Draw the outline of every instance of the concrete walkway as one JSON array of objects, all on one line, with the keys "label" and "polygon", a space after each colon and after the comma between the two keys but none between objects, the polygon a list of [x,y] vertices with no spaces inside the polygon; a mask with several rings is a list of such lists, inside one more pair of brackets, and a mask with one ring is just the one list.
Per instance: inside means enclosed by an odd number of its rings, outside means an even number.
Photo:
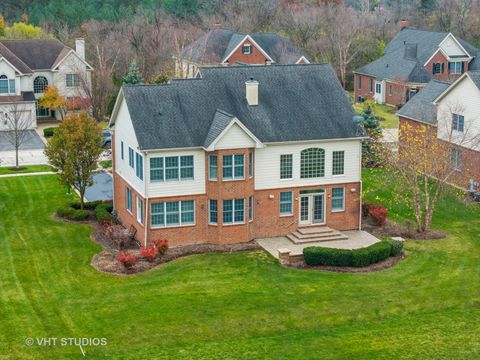
[{"label": "concrete walkway", "polygon": [[6,174],[0,175],[0,178],[14,177],[25,176],[31,176],[42,175],[57,174],[54,172],[33,172],[29,173],[25,173],[11,174]]},{"label": "concrete walkway", "polygon": [[291,256],[303,254],[303,249],[306,247],[315,246],[331,248],[348,249],[354,249],[366,247],[380,241],[379,239],[364,231],[352,230],[354,231],[343,231],[342,233],[348,236],[348,239],[335,241],[325,241],[302,244],[295,244],[286,237],[278,237],[258,239],[256,240],[259,245],[276,258],[278,258],[278,249],[291,249]]}]

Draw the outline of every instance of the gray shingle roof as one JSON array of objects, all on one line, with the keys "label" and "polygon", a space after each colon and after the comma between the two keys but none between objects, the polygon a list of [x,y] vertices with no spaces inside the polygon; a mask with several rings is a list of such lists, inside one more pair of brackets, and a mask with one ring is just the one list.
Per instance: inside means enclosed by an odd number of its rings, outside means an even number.
[{"label": "gray shingle roof", "polygon": [[19,71],[24,74],[27,74],[32,73],[32,70],[22,61],[13,53],[5,46],[0,42],[0,56],[2,56],[15,67]]},{"label": "gray shingle roof", "polygon": [[[359,136],[358,127],[352,120],[354,113],[351,103],[340,84],[332,67],[328,64],[308,65],[280,65],[202,68],[201,73],[202,78],[177,80],[165,85],[131,85],[122,87],[140,149],[154,149],[188,147],[202,147],[212,139],[227,121],[230,114],[237,118],[262,142],[277,142],[348,138]],[[245,95],[245,82],[252,77],[259,82],[259,106],[248,106]]]},{"label": "gray shingle roof", "polygon": [[433,102],[439,95],[448,88],[450,84],[436,80],[432,80],[421,90],[406,103],[397,113],[398,115],[432,124],[436,124],[436,108]]},{"label": "gray shingle roof", "polygon": [[[412,29],[406,28],[399,32],[390,42],[385,49],[384,56],[356,70],[357,72],[374,76],[379,80],[388,79],[394,80],[394,79],[412,82],[425,83],[432,79],[432,75],[423,66],[428,60],[438,49],[440,44],[449,33]],[[458,38],[457,39],[469,54],[476,57],[478,50],[467,42]],[[474,59],[471,64],[472,68],[480,67],[480,63],[476,65],[477,61]]]},{"label": "gray shingle roof", "polygon": [[[245,38],[246,34],[236,32],[226,29],[213,29],[186,47],[181,54],[183,58],[192,62],[202,64],[213,65],[221,63],[238,45]],[[292,64],[299,60],[304,54],[289,42],[275,33],[260,33],[250,35],[256,43],[278,64]]]},{"label": "gray shingle roof", "polygon": [[476,70],[474,71],[468,71],[468,74],[479,90],[480,88],[480,71]]},{"label": "gray shingle roof", "polygon": [[[62,51],[66,46],[57,40],[49,39],[31,39],[29,40],[0,40],[0,43],[5,47],[32,70],[50,69],[57,60]],[[0,52],[1,54],[1,47]]]},{"label": "gray shingle roof", "polygon": [[204,147],[206,148],[212,144],[212,143],[222,132],[230,123],[233,120],[234,116],[230,114],[219,109],[217,109],[214,116],[212,121],[204,143]]}]

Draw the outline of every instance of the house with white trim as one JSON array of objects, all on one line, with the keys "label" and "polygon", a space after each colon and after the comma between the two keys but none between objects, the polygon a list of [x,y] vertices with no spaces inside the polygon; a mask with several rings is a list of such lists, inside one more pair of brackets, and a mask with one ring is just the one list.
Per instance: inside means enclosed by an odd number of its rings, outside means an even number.
[{"label": "house with white trim", "polygon": [[256,238],[285,235],[300,238],[307,233],[344,239],[338,230],[360,229],[362,132],[354,120],[354,110],[330,64],[290,65],[275,65],[268,66],[208,67],[200,69],[196,78],[172,80],[168,84],[128,85],[121,88],[109,125],[113,130],[114,207],[120,221],[128,228],[135,227],[138,240],[146,244],[154,239],[165,238],[173,245],[193,243],[231,243],[246,242]]},{"label": "house with white trim", "polygon": [[75,50],[54,39],[4,40],[0,40],[0,130],[7,130],[5,116],[11,116],[12,108],[22,112],[23,116],[27,119],[29,124],[28,128],[34,129],[37,124],[37,119],[55,119],[60,120],[60,114],[53,109],[43,109],[38,106],[37,101],[42,96],[47,86],[54,85],[59,89],[59,93],[68,100],[84,102],[90,92],[92,66],[85,61],[85,40],[79,37],[76,41]]},{"label": "house with white trim", "polygon": [[467,71],[480,69],[480,59],[478,59],[478,50],[467,42],[451,33],[421,30],[408,28],[407,22],[403,21],[402,29],[385,48],[383,56],[359,68],[354,71],[354,85],[355,101],[360,102],[370,99],[380,104],[386,104],[396,106],[400,106],[404,104],[424,87],[432,79],[451,83]]},{"label": "house with white trim", "polygon": [[174,56],[176,73],[177,77],[194,77],[199,67],[224,65],[223,66],[244,64],[257,65],[282,64],[307,64],[311,62],[309,58],[284,38],[275,33],[266,33],[246,34],[233,31],[228,29],[217,28],[209,31],[204,35],[185,47],[180,54]]}]

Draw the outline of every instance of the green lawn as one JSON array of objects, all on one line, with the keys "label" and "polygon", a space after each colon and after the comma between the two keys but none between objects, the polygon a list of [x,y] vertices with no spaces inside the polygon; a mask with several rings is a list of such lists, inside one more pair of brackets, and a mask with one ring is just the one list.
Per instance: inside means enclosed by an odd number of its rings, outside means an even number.
[{"label": "green lawn", "polygon": [[[384,128],[398,128],[398,116],[395,114],[397,110],[396,108],[388,105],[382,104],[376,104],[376,109],[375,114],[380,120],[380,125]],[[363,105],[358,103],[354,103],[353,105],[356,112],[359,114],[363,111]]]},{"label": "green lawn", "polygon": [[15,167],[14,166],[2,167],[0,167],[0,175],[13,174],[26,173],[43,172],[52,171],[52,167],[48,165],[38,165],[24,166],[20,165],[21,168],[24,168],[21,170],[10,170]]},{"label": "green lawn", "polygon": [[[345,274],[282,268],[273,258],[261,251],[246,253],[200,255],[179,259],[146,273],[128,277],[120,277],[99,273],[90,265],[91,257],[102,249],[90,239],[90,227],[86,225],[56,222],[51,217],[54,210],[69,200],[55,175],[0,178],[0,358],[14,359],[31,358],[82,358],[79,348],[28,346],[24,344],[27,337],[105,337],[109,341],[106,347],[84,347],[89,359],[139,359],[162,358],[185,359],[478,359],[480,351],[479,337],[480,331],[480,206],[464,206],[450,197],[441,201],[434,226],[449,232],[451,237],[441,241],[408,242],[406,246],[407,258],[392,269],[368,274]],[[364,178],[367,197],[388,206],[397,218],[407,218],[409,213],[391,199],[382,174],[368,172]]]},{"label": "green lawn", "polygon": [[99,162],[100,166],[104,168],[108,168],[112,167],[112,160],[104,160]]}]

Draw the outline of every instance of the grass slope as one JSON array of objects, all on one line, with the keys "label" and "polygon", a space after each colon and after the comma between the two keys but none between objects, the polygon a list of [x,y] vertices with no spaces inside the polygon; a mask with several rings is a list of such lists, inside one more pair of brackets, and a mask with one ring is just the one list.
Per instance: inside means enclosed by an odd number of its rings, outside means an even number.
[{"label": "grass slope", "polygon": [[[362,274],[343,274],[282,268],[273,258],[263,252],[200,255],[180,259],[143,274],[127,277],[120,277],[99,273],[90,266],[91,257],[101,248],[89,239],[90,230],[87,225],[60,223],[50,218],[54,210],[68,200],[55,175],[0,179],[0,358],[14,359],[31,358],[82,358],[78,348],[25,346],[26,337],[104,337],[108,339],[107,347],[84,347],[88,357],[98,359],[107,358],[137,359],[154,358],[196,359],[252,359],[256,358],[289,359],[477,359],[479,355],[480,311],[479,206],[468,207],[451,199],[442,200],[434,224],[452,235],[447,240],[406,243],[408,257],[395,267],[382,272]],[[376,190],[382,183],[383,175],[369,172],[366,176],[367,197],[373,200],[377,198],[401,217],[409,216],[402,208],[391,203],[387,190]]]},{"label": "grass slope", "polygon": [[[398,128],[398,116],[395,114],[397,110],[395,107],[383,104],[376,104],[375,116],[380,119],[380,126],[385,129],[392,128]],[[358,103],[354,103],[353,106],[356,113],[359,114],[363,111],[363,104]]]},{"label": "grass slope", "polygon": [[45,172],[52,171],[52,167],[48,165],[31,165],[25,166],[19,165],[23,169],[17,171],[11,169],[15,167],[14,166],[2,167],[0,167],[0,175],[26,173]]}]

